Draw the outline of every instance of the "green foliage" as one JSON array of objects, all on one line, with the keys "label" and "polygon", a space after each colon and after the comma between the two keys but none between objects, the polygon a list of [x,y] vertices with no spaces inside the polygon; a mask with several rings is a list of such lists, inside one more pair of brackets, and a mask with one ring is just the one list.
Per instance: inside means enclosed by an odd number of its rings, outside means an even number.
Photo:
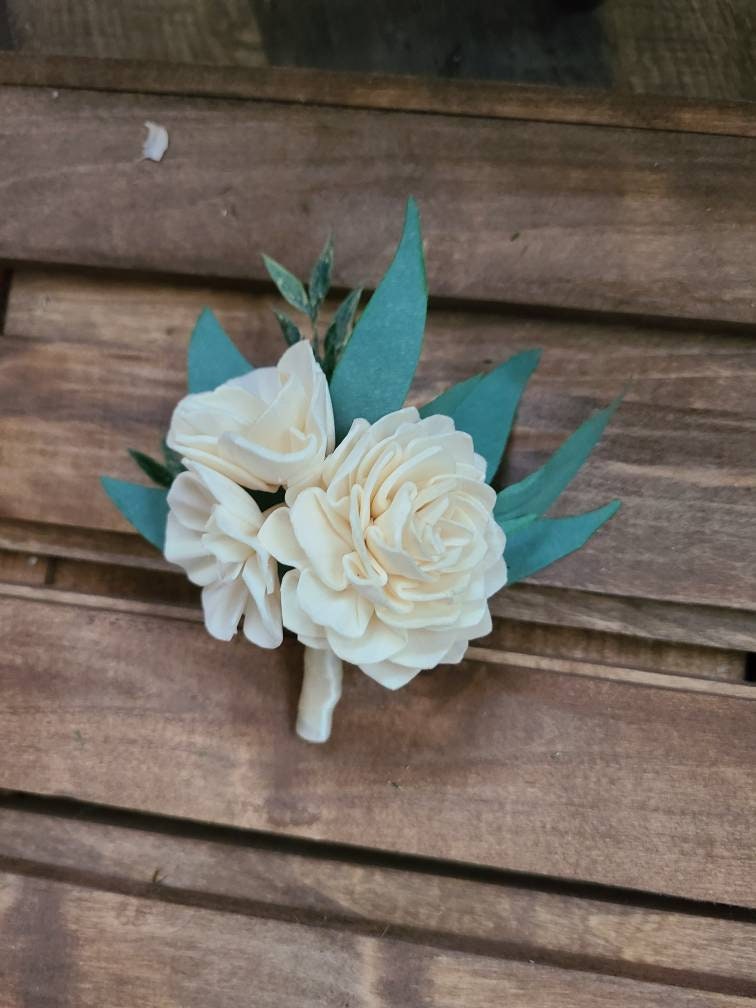
[{"label": "green foliage", "polygon": [[253,370],[253,366],[245,359],[225,332],[213,312],[206,308],[200,314],[191,336],[188,351],[188,388],[190,393],[199,393],[213,390],[226,381],[246,374]]},{"label": "green foliage", "polygon": [[305,314],[310,314],[310,302],[306,291],[301,281],[283,266],[263,253],[262,258],[267,271],[284,299],[295,309]]},{"label": "green foliage", "polygon": [[415,201],[411,197],[407,204],[403,233],[393,260],[362,314],[333,372],[331,383],[337,438],[343,438],[355,418],[362,417],[371,422],[403,406],[420,356],[427,306],[427,289],[419,214]]},{"label": "green foliage", "polygon": [[133,449],[129,449],[129,454],[132,459],[152,482],[163,488],[170,488],[173,481],[173,476],[166,466],[147,455],[139,451]]},{"label": "green foliage", "polygon": [[499,522],[529,513],[544,514],[576,475],[601,437],[606,426],[620,404],[622,396],[618,398],[606,408],[597,412],[566,440],[544,465],[521,481],[506,488],[498,494],[494,513]]},{"label": "green foliage", "polygon": [[274,314],[278,322],[287,345],[291,346],[298,342],[302,339],[302,334],[296,325],[289,317],[282,313],[274,310]]},{"label": "green foliage", "polygon": [[333,239],[329,236],[320,256],[312,268],[308,288],[309,313],[311,320],[315,323],[320,308],[330,288],[331,276],[333,264]]},{"label": "green foliage", "polygon": [[485,458],[487,465],[486,478],[489,483],[498,469],[508,439],[519,401],[526,385],[540,358],[541,350],[532,350],[519,353],[483,376],[475,376],[449,389],[421,411],[424,416],[443,412],[452,417],[457,428],[471,435],[477,452]]},{"label": "green foliage", "polygon": [[329,380],[351,336],[355,316],[362,293],[362,288],[351,291],[339,306],[326,333],[324,343],[324,370]]},{"label": "green foliage", "polygon": [[540,518],[508,534],[504,555],[508,570],[507,586],[511,585],[533,574],[582,547],[595,532],[616,513],[621,503],[616,500],[598,509],[578,515],[559,518]]},{"label": "green foliage", "polygon": [[101,483],[107,495],[118,509],[142,536],[160,551],[164,551],[166,521],[168,513],[167,490],[132,483],[105,476],[101,478]]},{"label": "green foliage", "polygon": [[423,418],[434,415],[445,415],[453,417],[456,410],[462,402],[475,388],[483,378],[483,374],[477,374],[447,389],[437,397],[419,409],[420,416]]}]

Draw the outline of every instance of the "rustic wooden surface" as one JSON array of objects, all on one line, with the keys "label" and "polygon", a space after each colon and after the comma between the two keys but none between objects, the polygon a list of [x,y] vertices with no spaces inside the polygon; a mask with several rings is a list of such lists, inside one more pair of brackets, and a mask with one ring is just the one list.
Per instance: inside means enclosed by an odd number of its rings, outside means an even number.
[{"label": "rustic wooden surface", "polygon": [[1,810],[0,869],[30,879],[43,873],[52,890],[79,885],[149,901],[228,911],[238,915],[326,928],[335,940],[339,934],[394,939],[468,954],[520,958],[533,965],[580,969],[596,974],[618,974],[653,983],[746,995],[756,994],[756,929],[738,911],[710,908],[707,916],[690,915],[661,900],[616,901],[504,876],[439,874],[437,867],[416,860],[411,866],[368,854],[356,861],[343,849],[326,857],[316,846],[292,842],[282,849],[263,837],[236,836],[228,831],[90,811],[85,819],[64,804],[52,805],[58,815],[47,814],[50,804],[9,800]]},{"label": "rustic wooden surface", "polygon": [[8,84],[125,92],[146,92],[212,98],[244,98],[343,107],[444,113],[458,115],[612,126],[742,136],[756,136],[756,123],[751,105],[741,102],[638,96],[619,91],[599,91],[577,88],[511,85],[479,80],[470,81],[293,68],[245,68],[155,63],[143,60],[104,61],[88,57],[70,58],[43,55],[32,58],[0,52],[0,82]]},{"label": "rustic wooden surface", "polygon": [[9,47],[28,53],[42,53],[117,59],[133,58],[177,63],[228,64],[245,67],[262,65],[266,62],[257,25],[248,0],[161,0],[160,5],[148,0],[131,0],[126,4],[113,0],[57,0],[53,5],[40,0],[0,0],[0,9],[5,8],[10,38]]},{"label": "rustic wooden surface", "polygon": [[246,67],[270,64],[420,75],[599,87],[638,94],[743,100],[756,98],[756,17],[751,0],[607,0],[593,5],[544,0],[526,4],[491,5],[484,0],[473,0],[464,6],[442,0],[420,0],[405,6],[386,0],[365,7],[332,0],[278,0],[274,5],[258,0],[170,0],[157,5],[141,0],[125,4],[112,0],[57,0],[52,6],[44,0],[0,0],[0,46],[30,53],[145,59]]},{"label": "rustic wooden surface", "polygon": [[[202,72],[185,99],[166,68],[143,77],[160,95],[130,95],[138,69],[21,61],[0,60],[0,101],[26,131],[2,123],[0,242],[9,265],[0,315],[0,933],[0,1003],[11,1005],[159,1005],[392,1006],[743,1006],[756,1004],[755,721],[756,590],[753,535],[754,435],[753,125],[739,108],[639,106],[507,89],[379,87],[375,98],[333,75],[317,103],[317,74]],[[157,449],[173,403],[183,390],[185,340],[200,307],[209,304],[252,360],[268,362],[281,352],[255,253],[262,247],[297,266],[316,254],[327,226],[335,223],[340,284],[375,281],[399,226],[387,209],[410,175],[423,199],[435,298],[413,402],[525,346],[544,346],[544,360],[520,411],[504,480],[532,470],[593,409],[627,386],[625,403],[563,506],[570,511],[622,496],[626,507],[589,549],[493,600],[494,628],[459,667],[440,669],[392,695],[350,669],[332,740],[321,748],[299,742],[292,730],[302,659],[293,640],[274,653],[215,642],[204,633],[195,590],[121,523],[95,485],[100,472],[134,476],[125,448]],[[163,165],[137,165],[141,122],[169,113],[173,144]],[[355,209],[358,193],[386,218],[366,245]],[[535,228],[496,222],[503,199],[541,222]],[[443,180],[428,159],[446,140]],[[406,146],[405,166],[389,157],[398,139]],[[317,188],[337,169],[341,187]],[[308,191],[307,211],[286,201]],[[236,130],[232,150],[219,127]],[[181,207],[197,207],[191,228]]]},{"label": "rustic wooden surface", "polygon": [[[406,195],[412,191],[422,207],[431,288],[438,296],[750,323],[754,317],[751,260],[756,242],[756,156],[750,138],[579,127],[564,124],[476,119],[275,104],[8,87],[0,89],[0,133],[9,170],[1,189],[7,205],[0,226],[0,258],[81,264],[234,277],[265,277],[258,249],[289,260],[301,273],[331,227],[341,256],[334,275],[336,284],[375,284],[396,242]],[[145,120],[163,123],[172,137],[170,152],[159,165],[140,160]],[[371,243],[362,241],[366,219],[371,222]]]},{"label": "rustic wooden surface", "polygon": [[[611,679],[595,680],[528,668],[477,661],[421,677],[400,694],[390,694],[358,674],[350,677],[331,741],[325,748],[305,746],[290,732],[302,658],[294,642],[273,653],[213,642],[199,623],[32,600],[0,598],[8,657],[0,671],[5,707],[0,712],[0,734],[15,755],[4,775],[4,786],[270,831],[380,848],[747,905],[754,903],[756,868],[747,850],[754,816],[752,779],[756,709],[753,699],[639,687]],[[206,688],[209,668],[217,668],[211,691]]]}]

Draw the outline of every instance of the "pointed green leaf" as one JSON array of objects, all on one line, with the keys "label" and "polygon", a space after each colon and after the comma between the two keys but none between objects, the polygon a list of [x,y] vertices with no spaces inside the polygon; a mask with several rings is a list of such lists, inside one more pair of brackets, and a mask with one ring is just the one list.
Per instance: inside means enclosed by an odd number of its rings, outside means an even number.
[{"label": "pointed green leaf", "polygon": [[262,259],[269,274],[284,299],[294,308],[306,314],[310,314],[310,306],[307,294],[301,281],[280,264],[263,253]]},{"label": "pointed green leaf", "polygon": [[456,410],[467,396],[473,391],[484,376],[480,373],[450,387],[434,399],[419,409],[420,416],[424,418],[429,416],[441,414],[448,416],[453,416]]},{"label": "pointed green leaf", "polygon": [[101,483],[107,495],[119,510],[144,538],[162,552],[164,550],[165,532],[168,510],[166,490],[132,483],[105,476],[101,478]]},{"label": "pointed green leaf", "polygon": [[521,481],[506,488],[498,494],[494,513],[498,520],[529,513],[544,514],[576,475],[599,440],[607,424],[620,404],[622,396],[618,398],[606,408],[597,412],[566,440],[544,465]]},{"label": "pointed green leaf", "polygon": [[487,465],[486,479],[490,482],[499,467],[522,393],[540,358],[541,350],[531,350],[517,354],[492,371],[484,375],[472,390],[450,414],[457,428],[466,432],[472,436],[476,451],[485,458]]},{"label": "pointed green leaf", "polygon": [[350,337],[355,314],[357,310],[363,289],[359,288],[350,292],[339,306],[326,333],[324,342],[326,367],[326,375],[332,374],[334,368]]},{"label": "pointed green leaf", "polygon": [[542,518],[510,533],[507,538],[504,556],[507,564],[508,573],[507,586],[511,585],[533,574],[582,547],[595,532],[616,513],[621,503],[616,500],[599,509],[579,515],[549,519]]},{"label": "pointed green leaf", "polygon": [[287,345],[291,346],[301,340],[302,336],[300,331],[293,321],[284,314],[274,310],[274,314],[278,322]]},{"label": "pointed green leaf", "polygon": [[308,287],[310,316],[313,320],[317,317],[318,311],[330,287],[331,275],[333,263],[333,239],[329,237],[320,256],[314,266],[311,273]]},{"label": "pointed green leaf", "polygon": [[159,486],[170,489],[173,479],[172,473],[164,465],[147,455],[137,450],[129,449],[129,454],[132,459],[147,476],[151,480]]},{"label": "pointed green leaf", "polygon": [[364,310],[334,371],[330,386],[334,409],[337,438],[343,438],[355,418],[362,417],[371,422],[403,406],[420,356],[427,305],[427,289],[418,208],[411,197],[407,204],[403,233],[393,261]]},{"label": "pointed green leaf", "polygon": [[540,516],[537,514],[527,514],[515,517],[500,519],[494,514],[498,524],[507,535],[521,528],[523,528],[535,522]]},{"label": "pointed green leaf", "polygon": [[199,393],[213,390],[226,381],[246,374],[254,368],[242,355],[225,332],[213,312],[206,308],[201,313],[194,328],[190,341],[188,352],[188,388],[190,393]]}]

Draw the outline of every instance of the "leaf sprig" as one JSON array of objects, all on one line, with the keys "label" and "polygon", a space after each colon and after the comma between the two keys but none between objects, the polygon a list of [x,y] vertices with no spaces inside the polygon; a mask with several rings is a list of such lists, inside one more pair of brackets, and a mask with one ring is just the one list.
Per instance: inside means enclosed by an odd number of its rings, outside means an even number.
[{"label": "leaf sprig", "polygon": [[[293,309],[307,317],[310,327],[310,335],[313,352],[329,380],[352,334],[362,289],[351,290],[337,309],[321,340],[319,321],[321,309],[330,290],[333,265],[333,242],[330,235],[312,269],[307,286],[285,267],[264,253],[262,259],[268,273],[283,298]],[[304,338],[300,327],[286,314],[274,309],[274,313],[286,342],[289,347]]]}]

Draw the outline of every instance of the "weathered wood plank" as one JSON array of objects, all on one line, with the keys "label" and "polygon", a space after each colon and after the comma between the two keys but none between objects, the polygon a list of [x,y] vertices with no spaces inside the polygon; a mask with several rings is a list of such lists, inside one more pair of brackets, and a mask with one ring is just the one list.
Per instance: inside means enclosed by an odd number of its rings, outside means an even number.
[{"label": "weathered wood plank", "polygon": [[[7,152],[0,181],[5,212],[0,227],[0,258],[113,266],[227,277],[264,277],[257,252],[263,248],[303,272],[330,229],[341,252],[335,280],[341,285],[375,284],[395,247],[405,196],[414,192],[423,210],[431,289],[435,295],[566,307],[752,322],[756,287],[749,267],[756,243],[756,147],[750,139],[458,117],[65,90],[7,87],[0,90],[0,136]],[[159,166],[140,161],[143,121],[160,121],[172,135],[170,152]]]},{"label": "weathered wood plank", "polygon": [[660,4],[652,0],[608,0],[596,13],[606,33],[606,44],[610,47],[614,84],[620,89],[654,94],[738,98],[752,101],[756,96],[756,10],[751,0],[676,0]]},{"label": "weathered wood plank", "polygon": [[[709,648],[745,651],[756,650],[756,617],[751,613],[714,606],[693,606],[653,600],[602,595],[583,591],[545,587],[532,583],[521,583],[492,599],[492,610],[495,615],[532,623],[581,628],[674,643],[693,644]],[[0,548],[35,555],[39,554],[105,564],[164,571],[172,568],[163,558],[139,537],[131,534],[44,524],[0,518]]]},{"label": "weathered wood plank", "polygon": [[[752,779],[756,742],[756,704],[749,700],[680,692],[472,662],[419,677],[406,690],[393,695],[359,674],[349,675],[331,742],[322,748],[303,743],[290,731],[301,669],[301,652],[293,642],[274,652],[212,641],[200,624],[7,598],[0,601],[4,646],[0,666],[0,734],[13,757],[2,770],[2,786],[301,836],[744,905],[753,904],[756,876],[751,844],[756,808]],[[738,690],[736,685],[716,683],[719,690]]]},{"label": "weathered wood plank", "polygon": [[[0,948],[0,960],[8,1008],[60,1004],[62,997],[82,1008],[113,1002],[114,991],[128,991],[128,1002],[151,1008],[171,1004],[248,1008],[251,991],[258,1008],[305,1008],[314,1004],[413,1008],[431,1004],[440,1008],[457,1008],[463,999],[468,1008],[487,1008],[503,999],[507,1004],[545,1008],[602,1008],[609,1003],[629,1008],[690,1008],[701,1003],[701,992],[430,948],[392,940],[346,933],[168,903],[28,877],[5,874],[3,881],[0,919],[9,938]],[[710,992],[705,998],[712,1008],[737,1008],[744,1003],[740,998]]]},{"label": "weathered wood plank", "polygon": [[[625,502],[621,513],[587,548],[537,576],[539,584],[679,603],[749,610],[736,625],[754,641],[753,613],[756,609],[756,542],[752,536],[756,422],[756,343],[738,335],[559,319],[527,314],[444,310],[431,313],[425,351],[411,399],[422,403],[448,385],[526,347],[544,346],[543,360],[521,406],[505,474],[508,483],[535,469],[596,406],[610,401],[628,380],[627,396],[598,450],[565,496],[562,511],[586,510],[617,496]],[[0,456],[7,479],[0,487],[0,511],[9,519],[125,531],[129,528],[97,486],[100,474],[139,478],[126,447],[157,452],[174,404],[184,392],[184,360],[188,334],[201,307],[209,303],[252,361],[273,362],[283,349],[268,295],[43,271],[20,271],[11,288],[4,336],[0,340]],[[749,647],[740,638],[713,641],[729,648]]]},{"label": "weathered wood plank", "polygon": [[30,554],[22,554],[0,550],[0,582],[6,582],[30,585],[43,585],[46,580],[49,562],[47,558],[43,558]]},{"label": "weathered wood plank", "polygon": [[[742,651],[726,650],[680,643],[675,644],[592,630],[569,628],[495,618],[493,631],[488,637],[479,639],[475,645],[488,651],[505,651],[601,666],[609,676],[614,668],[639,670],[663,676],[674,675],[743,684],[745,675],[745,657]],[[86,595],[98,600],[100,608],[112,608],[116,611],[133,611],[113,604],[123,601],[155,604],[160,612],[181,608],[181,618],[185,618],[184,608],[194,606],[193,619],[199,619],[199,590],[179,571],[159,571],[69,559],[39,558],[33,555],[1,551],[0,556],[0,584],[48,585],[52,589],[45,597],[53,600],[57,591],[63,593],[66,598]]]},{"label": "weathered wood plank", "polygon": [[254,69],[197,65],[185,66],[138,60],[105,61],[95,58],[41,55],[0,54],[0,84],[256,100],[357,108],[412,111],[441,114],[702,133],[756,137],[756,123],[749,105],[736,101],[691,100],[672,95],[663,97],[595,90],[495,82],[317,70],[294,67],[258,67]]},{"label": "weathered wood plank", "polygon": [[756,926],[742,920],[680,912],[663,905],[640,905],[539,888],[535,881],[454,877],[444,870],[371,863],[368,853],[358,863],[334,859],[331,851],[308,846],[284,850],[262,837],[241,833],[234,838],[205,829],[197,837],[178,834],[184,824],[162,823],[159,833],[151,831],[141,817],[126,828],[120,816],[113,822],[67,818],[3,807],[0,800],[0,864],[3,868],[69,882],[85,878],[90,886],[152,899],[214,905],[219,909],[458,950],[551,965],[749,996],[756,996]]},{"label": "weathered wood plank", "polygon": [[258,27],[251,5],[247,0],[199,0],[163,0],[158,8],[151,0],[131,0],[127,5],[114,0],[99,0],[95,3],[79,0],[57,0],[52,6],[44,0],[5,0],[13,30],[15,46],[24,53],[60,54],[69,57],[82,56],[110,60],[142,59],[193,64],[234,64],[241,67],[262,65],[266,63]]}]

